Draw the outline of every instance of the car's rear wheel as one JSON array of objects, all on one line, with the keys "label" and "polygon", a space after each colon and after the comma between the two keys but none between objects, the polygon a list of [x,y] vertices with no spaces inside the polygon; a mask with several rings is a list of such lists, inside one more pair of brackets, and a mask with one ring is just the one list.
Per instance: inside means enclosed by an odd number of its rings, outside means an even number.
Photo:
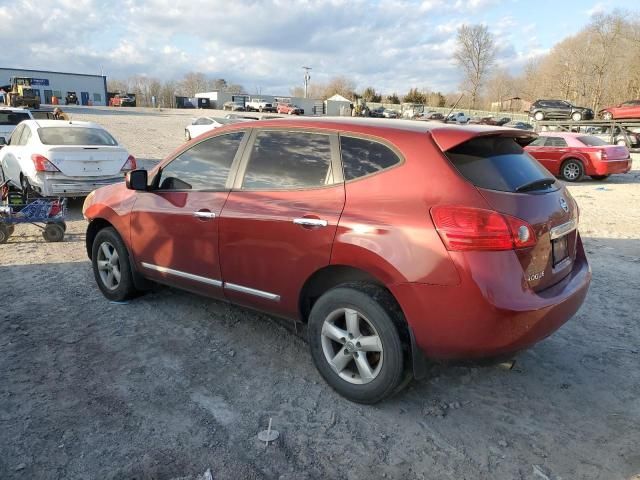
[{"label": "car's rear wheel", "polygon": [[560,171],[562,179],[571,182],[576,182],[580,180],[584,174],[584,168],[582,164],[579,160],[575,159],[567,159],[563,164]]},{"label": "car's rear wheel", "polygon": [[312,357],[317,368],[329,385],[342,395],[352,401],[370,404],[378,402],[393,394],[402,382],[404,375],[404,359],[403,346],[396,322],[401,314],[390,294],[383,289],[374,285],[358,284],[346,284],[329,290],[316,301],[309,316],[309,341]]},{"label": "car's rear wheel", "polygon": [[603,119],[608,121],[613,119],[613,117],[612,113],[607,111],[602,114],[602,117]]},{"label": "car's rear wheel", "polygon": [[122,301],[133,297],[137,292],[133,281],[131,268],[127,249],[119,235],[111,226],[98,231],[92,245],[92,263],[94,276],[99,287],[105,297],[113,301]]},{"label": "car's rear wheel", "polygon": [[578,121],[582,120],[582,114],[580,112],[576,112],[574,113],[573,113],[571,118],[572,118],[573,121]]},{"label": "car's rear wheel", "polygon": [[538,121],[540,121],[544,120],[544,113],[540,111],[539,111],[534,114],[534,119]]},{"label": "car's rear wheel", "polygon": [[610,175],[591,175],[591,177],[593,180],[602,181],[607,179]]}]

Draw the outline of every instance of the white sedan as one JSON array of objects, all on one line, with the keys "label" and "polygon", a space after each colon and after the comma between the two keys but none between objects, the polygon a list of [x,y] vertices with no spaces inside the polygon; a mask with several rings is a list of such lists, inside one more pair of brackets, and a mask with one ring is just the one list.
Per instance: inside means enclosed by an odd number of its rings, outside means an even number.
[{"label": "white sedan", "polygon": [[123,181],[125,172],[136,168],[136,160],[100,125],[89,122],[62,122],[58,120],[28,120],[20,123],[13,132],[7,144],[0,151],[0,166],[6,179],[25,192],[34,192],[43,196],[79,197],[88,195],[92,191],[102,186]]},{"label": "white sedan", "polygon": [[229,118],[205,117],[201,117],[193,119],[192,123],[185,128],[185,139],[188,141],[206,132],[223,126],[227,124],[236,123],[242,121],[249,121],[246,119],[226,116]]}]

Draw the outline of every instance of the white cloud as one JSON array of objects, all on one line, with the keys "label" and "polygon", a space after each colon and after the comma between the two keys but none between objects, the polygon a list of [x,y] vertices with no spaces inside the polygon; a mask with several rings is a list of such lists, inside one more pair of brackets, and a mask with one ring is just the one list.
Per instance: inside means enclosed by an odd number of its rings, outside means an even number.
[{"label": "white cloud", "polygon": [[606,7],[604,3],[599,2],[595,4],[592,7],[584,12],[590,17],[603,13],[606,11]]}]

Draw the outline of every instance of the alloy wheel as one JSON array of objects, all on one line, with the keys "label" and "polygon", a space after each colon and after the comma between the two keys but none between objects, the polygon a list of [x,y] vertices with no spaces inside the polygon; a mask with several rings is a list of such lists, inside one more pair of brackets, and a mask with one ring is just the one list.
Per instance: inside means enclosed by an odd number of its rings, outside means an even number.
[{"label": "alloy wheel", "polygon": [[334,311],[328,315],[323,324],[321,334],[322,349],[327,362],[334,371],[344,380],[352,384],[366,384],[374,380],[380,372],[384,359],[382,342],[378,333],[370,321],[358,311],[350,308],[343,308]]},{"label": "alloy wheel", "polygon": [[100,246],[98,250],[97,265],[100,277],[101,280],[104,286],[110,290],[116,290],[120,284],[121,276],[121,269],[119,255],[115,247],[110,243],[105,241]]},{"label": "alloy wheel", "polygon": [[580,173],[580,167],[576,164],[572,162],[568,162],[564,167],[563,170],[563,174],[566,179],[571,180],[575,180],[579,177]]}]

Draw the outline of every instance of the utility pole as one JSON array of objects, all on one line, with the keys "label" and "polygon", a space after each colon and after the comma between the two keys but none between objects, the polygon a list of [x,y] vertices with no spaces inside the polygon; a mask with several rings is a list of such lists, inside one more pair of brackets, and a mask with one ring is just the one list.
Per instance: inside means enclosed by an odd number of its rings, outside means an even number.
[{"label": "utility pole", "polygon": [[308,98],[308,87],[310,79],[310,76],[309,71],[313,68],[305,66],[304,66],[302,67],[305,71],[304,78],[304,98]]}]

